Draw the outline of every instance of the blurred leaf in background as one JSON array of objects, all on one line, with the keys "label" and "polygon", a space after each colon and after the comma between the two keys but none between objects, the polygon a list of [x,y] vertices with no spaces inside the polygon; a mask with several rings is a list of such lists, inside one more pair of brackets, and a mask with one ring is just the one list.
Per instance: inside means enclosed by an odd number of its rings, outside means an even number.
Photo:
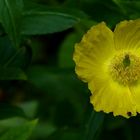
[{"label": "blurred leaf in background", "polygon": [[0,21],[6,32],[7,34],[8,32],[9,37],[12,41],[14,47],[18,48],[20,43],[20,26],[22,18],[23,6],[23,1],[21,0],[12,0],[14,1],[6,0],[0,0]]},{"label": "blurred leaf in background", "polygon": [[24,120],[17,118],[11,118],[13,119],[9,119],[0,121],[1,131],[0,139],[3,140],[20,140],[18,139],[22,140],[26,140],[30,135],[32,131],[36,124],[37,120],[32,121],[28,122],[27,122]]}]

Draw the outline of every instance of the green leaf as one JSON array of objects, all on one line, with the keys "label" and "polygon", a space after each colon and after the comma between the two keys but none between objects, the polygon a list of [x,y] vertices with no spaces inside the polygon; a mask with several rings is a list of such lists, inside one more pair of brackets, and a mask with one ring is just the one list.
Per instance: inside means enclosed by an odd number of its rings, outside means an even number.
[{"label": "green leaf", "polygon": [[28,1],[24,1],[24,6],[25,4],[24,10],[25,8],[24,15],[22,33],[25,34],[33,35],[36,34],[44,34],[58,32],[65,30],[72,27],[74,25],[82,19],[87,19],[88,17],[84,12],[78,9],[68,8],[61,6],[63,7],[54,7],[38,4],[34,2]]},{"label": "green leaf", "polygon": [[8,68],[6,67],[7,68],[1,67],[0,68],[0,80],[27,80],[27,77],[23,71],[19,68],[13,67],[15,68],[9,67]]},{"label": "green leaf", "polygon": [[74,31],[73,32],[68,34],[65,38],[61,45],[60,46],[59,52],[58,55],[58,61],[59,67],[64,68],[73,68],[75,65],[73,59],[74,47],[76,43],[80,42],[80,41],[82,37],[84,33],[85,35],[85,31],[86,33],[88,29],[95,24],[98,24],[94,22],[95,21],[84,19],[82,19],[79,24],[78,24],[74,27]]},{"label": "green leaf", "polygon": [[73,57],[73,53],[74,49],[73,51],[74,45],[78,36],[76,35],[78,34],[69,34],[71,35],[67,36],[67,39],[66,37],[62,44],[59,52],[59,60],[58,58],[59,67],[63,68],[67,67],[65,68],[69,67],[68,68],[74,67],[74,62],[72,58]]},{"label": "green leaf", "polygon": [[51,33],[58,32],[65,30],[72,27],[73,26],[78,22],[80,21],[80,19],[71,15],[63,13],[58,12],[44,11],[40,10],[42,11],[30,11],[25,13],[24,15],[22,27],[22,34],[28,35],[45,34]]},{"label": "green leaf", "polygon": [[69,34],[65,39],[61,45],[60,48],[58,56],[58,59],[59,67],[64,68],[69,68],[74,67],[75,64],[74,63],[73,58],[74,46],[77,41],[78,43],[81,38],[82,34],[82,32],[75,32],[70,34]]},{"label": "green leaf", "polygon": [[[60,126],[75,125],[81,123],[83,123],[83,116],[87,115],[83,109],[87,104],[87,101],[89,104],[89,97],[87,93],[87,89],[85,85],[79,80],[77,78],[74,72],[74,69],[62,69],[54,67],[49,67],[37,66],[35,67],[30,67],[29,71],[27,73],[29,81],[33,84],[45,94],[44,96],[50,101],[48,102],[53,102],[53,107],[55,104],[55,109],[53,109],[53,113],[54,119],[56,124]],[[49,106],[46,106],[45,109],[49,111]],[[40,116],[44,114],[44,110],[42,113],[40,110]],[[43,106],[47,105],[45,100],[44,104],[45,103]],[[69,110],[69,112],[66,111]]]},{"label": "green leaf", "polygon": [[117,3],[116,4],[120,6],[128,16],[131,20],[132,19],[139,18],[140,14],[140,1],[131,1],[129,0],[125,1],[119,0],[115,0],[113,1]]},{"label": "green leaf", "polygon": [[[34,120],[29,122],[25,121],[19,125],[14,125],[13,123],[13,126],[11,126],[2,133],[4,135],[1,135],[0,140],[27,140],[31,134],[37,122],[37,120]],[[0,121],[0,123],[1,129],[2,127],[1,125],[3,124],[4,126],[4,123],[1,123]],[[13,121],[11,118],[11,123]],[[10,121],[10,120],[7,122],[8,124]],[[6,122],[5,123],[6,125]]]},{"label": "green leaf", "polygon": [[4,119],[17,116],[24,117],[25,117],[25,114],[22,109],[16,106],[15,106],[8,104],[3,104],[5,103],[2,104],[1,102],[0,107],[0,119]]},{"label": "green leaf", "polygon": [[110,116],[109,114],[105,121],[104,125],[107,130],[112,131],[116,129],[120,129],[120,128],[125,126],[127,122],[128,121],[124,118],[119,116],[117,117],[113,117],[111,113]]},{"label": "green leaf", "polygon": [[56,132],[54,131],[57,131],[58,127],[51,121],[47,120],[47,122],[43,121],[39,123],[37,127],[33,136],[33,139],[46,139],[47,138],[47,140],[49,139],[47,137],[51,135]]},{"label": "green leaf", "polygon": [[24,1],[24,8],[25,12],[28,11],[28,12],[31,11],[40,11],[53,12],[62,13],[71,15],[75,17],[78,17],[82,19],[83,18],[88,18],[88,15],[86,14],[81,10],[76,7],[77,8],[74,8],[70,7],[70,8],[66,6],[56,6],[44,5],[37,3],[29,1]]},{"label": "green leaf", "polygon": [[90,118],[87,126],[86,137],[85,139],[88,140],[96,140],[98,135],[101,130],[104,119],[104,114],[102,113],[93,111],[91,114],[91,117]]},{"label": "green leaf", "polygon": [[39,104],[38,101],[28,101],[23,103],[19,106],[24,110],[24,111],[27,117],[32,118],[36,115]]},{"label": "green leaf", "polygon": [[[67,98],[72,99],[73,103],[74,101],[78,103],[77,101],[77,97],[79,100],[79,95],[81,100],[86,96],[83,96],[88,93],[85,93],[84,95],[85,90],[85,89],[82,82],[78,80],[74,72],[74,69],[59,68],[53,67],[33,66],[35,67],[30,67],[30,68],[27,73],[28,77],[29,80],[37,87],[44,91],[50,96],[50,95],[57,96],[57,100],[59,100],[59,98]],[[80,97],[81,93],[83,93],[82,96],[81,95]],[[60,93],[62,94],[57,94]]]},{"label": "green leaf", "polygon": [[46,139],[49,140],[57,140],[55,139],[64,140],[76,140],[80,139],[83,140],[83,133],[82,135],[81,131],[78,131],[81,129],[72,129],[68,128],[70,129],[66,128],[64,129],[60,129],[55,132]]},{"label": "green leaf", "polygon": [[15,47],[19,47],[20,39],[20,26],[22,11],[23,7],[23,3],[22,0],[0,0],[0,21],[5,30],[8,34],[10,38],[11,39],[13,44]]},{"label": "green leaf", "polygon": [[98,0],[94,0],[96,1],[90,0],[85,0],[87,1],[83,1],[83,9],[92,19],[93,20],[97,22],[105,21],[109,26],[114,27],[116,24],[117,23],[121,20],[122,20],[126,19],[125,14],[120,8],[120,7],[113,2],[113,0],[104,0],[106,1]]},{"label": "green leaf", "polygon": [[0,37],[0,80],[23,80],[27,79],[26,75],[25,74],[22,70],[22,69],[24,66],[26,62],[25,61],[26,57],[25,59],[25,49],[24,47],[20,48],[17,51],[17,49],[12,47],[10,42],[7,37]]}]

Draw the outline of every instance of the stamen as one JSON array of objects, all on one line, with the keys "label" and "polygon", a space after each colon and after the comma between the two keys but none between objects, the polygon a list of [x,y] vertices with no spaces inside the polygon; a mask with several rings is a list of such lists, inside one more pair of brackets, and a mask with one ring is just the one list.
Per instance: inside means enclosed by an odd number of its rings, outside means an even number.
[{"label": "stamen", "polygon": [[112,60],[109,67],[109,70],[113,80],[125,86],[127,85],[134,84],[138,81],[139,78],[140,80],[140,57],[137,56],[130,53],[121,53],[123,54],[116,55]]}]

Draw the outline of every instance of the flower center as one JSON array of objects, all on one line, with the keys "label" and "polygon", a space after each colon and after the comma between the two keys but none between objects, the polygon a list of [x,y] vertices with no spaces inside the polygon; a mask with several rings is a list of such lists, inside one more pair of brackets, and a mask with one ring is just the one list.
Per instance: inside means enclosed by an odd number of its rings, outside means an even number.
[{"label": "flower center", "polygon": [[135,84],[140,78],[140,57],[137,56],[132,54],[129,52],[127,53],[123,53],[115,56],[112,60],[109,66],[109,70],[113,80],[118,82],[120,84],[125,85],[123,86]]}]

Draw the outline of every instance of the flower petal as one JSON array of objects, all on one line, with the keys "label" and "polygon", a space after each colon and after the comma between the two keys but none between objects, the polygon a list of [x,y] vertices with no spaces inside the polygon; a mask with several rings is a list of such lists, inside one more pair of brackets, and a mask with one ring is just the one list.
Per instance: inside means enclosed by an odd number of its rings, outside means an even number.
[{"label": "flower petal", "polygon": [[[130,91],[128,87],[124,87],[113,82],[108,80],[104,81],[101,81],[99,86],[94,83],[90,82],[89,85],[89,89],[91,90],[92,94],[90,100],[90,101],[93,105],[95,110],[98,111],[103,111],[107,113],[112,112],[113,112],[113,115],[116,116],[121,115],[127,118],[131,117],[128,115],[135,116],[136,114],[136,106]],[[94,91],[93,88],[93,84],[94,86]]]},{"label": "flower petal", "polygon": [[102,73],[103,65],[108,58],[110,58],[115,50],[114,45],[113,36],[113,32],[106,26],[104,22],[92,27],[83,37],[81,42],[75,45],[75,50],[73,58],[76,64],[76,72],[81,79],[86,82],[90,81],[93,77],[94,74],[99,75]]},{"label": "flower petal", "polygon": [[132,95],[135,101],[136,107],[137,112],[140,113],[140,83],[139,81],[136,85],[132,86],[129,87],[132,93]]},{"label": "flower petal", "polygon": [[140,44],[140,19],[135,20],[123,21],[121,22],[117,25],[116,26],[114,33],[114,38],[115,46],[117,50],[125,50],[123,51],[130,50],[137,50],[139,48]]}]

